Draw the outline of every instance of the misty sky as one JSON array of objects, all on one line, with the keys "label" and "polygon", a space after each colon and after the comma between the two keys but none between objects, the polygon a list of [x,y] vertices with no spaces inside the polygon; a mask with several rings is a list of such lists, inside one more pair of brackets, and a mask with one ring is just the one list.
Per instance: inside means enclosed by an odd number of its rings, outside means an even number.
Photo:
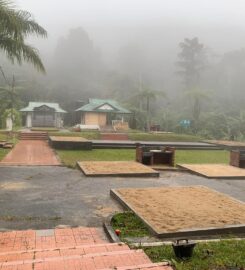
[{"label": "misty sky", "polygon": [[[244,47],[245,41],[245,0],[71,0],[67,1],[61,0],[16,0],[18,7],[29,11],[33,14],[35,19],[48,31],[49,37],[48,41],[38,40],[38,47],[47,51],[51,48],[54,48],[58,38],[66,35],[69,29],[81,26],[88,32],[92,40],[104,51],[110,51],[112,46],[117,47],[123,46],[122,41],[129,42],[133,39],[140,40],[140,36],[148,35],[152,32],[160,28],[159,33],[164,33],[164,28],[169,27],[165,39],[172,39],[172,46],[176,44],[185,37],[190,37],[198,36],[205,43],[218,50],[223,51]],[[157,34],[151,38],[155,39],[160,35]],[[178,31],[184,25],[187,27]],[[223,43],[224,38],[228,39]],[[111,47],[106,45],[111,44]],[[137,30],[140,29],[141,33]]]},{"label": "misty sky", "polygon": [[86,24],[104,22],[136,22],[160,20],[164,18],[168,18],[176,20],[185,20],[193,22],[207,22],[233,24],[241,24],[245,27],[245,2],[242,0],[71,0],[67,1],[61,0],[17,0],[17,4],[22,8],[28,10],[33,13],[37,20],[46,25],[61,26],[72,26],[78,23],[82,23]]}]

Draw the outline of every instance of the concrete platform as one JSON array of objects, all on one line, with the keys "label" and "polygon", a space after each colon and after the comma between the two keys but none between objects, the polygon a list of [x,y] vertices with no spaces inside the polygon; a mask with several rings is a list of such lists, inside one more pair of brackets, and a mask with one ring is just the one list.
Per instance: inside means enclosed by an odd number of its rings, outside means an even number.
[{"label": "concrete platform", "polygon": [[129,177],[159,177],[159,172],[156,171],[149,167],[136,162],[126,161],[88,161],[86,162],[77,162],[77,163],[79,167],[86,176],[102,176]]},{"label": "concrete platform", "polygon": [[244,179],[245,181],[245,169],[240,168],[225,164],[178,164],[177,166],[181,168],[181,169],[185,169],[195,174],[203,176],[207,178],[222,179]]},{"label": "concrete platform", "polygon": [[92,142],[82,137],[56,136],[50,136],[49,139],[49,143],[51,147],[56,149],[75,150],[92,150]]},{"label": "concrete platform", "polygon": [[141,219],[153,234],[160,238],[169,239],[173,239],[185,237],[194,238],[205,238],[221,236],[226,234],[245,235],[245,204],[226,195],[202,186],[190,186],[188,187],[179,187],[139,188],[133,188],[115,189],[111,190],[111,196],[117,200],[123,207],[132,211]]}]

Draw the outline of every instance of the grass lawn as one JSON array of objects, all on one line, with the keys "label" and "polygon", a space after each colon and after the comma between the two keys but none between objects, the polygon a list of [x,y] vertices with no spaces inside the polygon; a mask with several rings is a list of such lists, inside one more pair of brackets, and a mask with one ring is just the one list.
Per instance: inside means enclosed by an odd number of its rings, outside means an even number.
[{"label": "grass lawn", "polygon": [[81,137],[91,140],[96,140],[100,139],[100,133],[97,131],[83,131],[81,132],[48,132],[49,136],[62,136],[77,137]]},{"label": "grass lawn", "polygon": [[[196,142],[201,140],[201,138],[192,135],[180,134],[171,133],[167,134],[159,134],[147,133],[136,131],[130,131],[128,132],[129,140],[138,141],[170,141],[191,142]],[[47,130],[49,134],[49,135],[56,136],[80,136],[89,139],[94,140],[92,139],[96,140],[100,139],[100,132],[98,131],[92,131],[72,132],[56,132],[51,130]]]},{"label": "grass lawn", "polygon": [[[1,133],[0,131],[0,141],[4,140],[5,142],[5,140],[9,142],[13,142],[15,145],[18,141],[18,139],[16,137],[12,138],[8,137],[5,133]],[[0,148],[0,161],[7,155],[10,150],[11,149],[4,149]]]},{"label": "grass lawn", "polygon": [[1,149],[0,147],[0,161],[6,156],[4,155],[8,155],[6,154],[11,150],[7,149]]},{"label": "grass lawn", "polygon": [[134,132],[136,133],[129,133],[129,139],[135,141],[173,141],[178,142],[176,141],[183,142],[196,142],[201,140],[201,138],[193,135],[181,134],[170,133],[162,134],[144,133],[140,133]]},{"label": "grass lawn", "polygon": [[[175,266],[177,270],[203,270],[216,269],[223,270],[228,269],[224,267],[245,267],[245,240],[238,241],[234,240],[225,240],[218,242],[198,243],[195,248],[193,256],[190,260],[182,261],[176,258],[171,246],[145,247],[144,250],[153,262],[171,261]],[[141,221],[138,217],[131,212],[124,212],[113,215],[115,216],[112,219],[112,226],[114,230],[118,228],[121,232],[120,237],[122,241],[125,240],[125,237],[139,237],[150,236],[150,233],[146,227]]]},{"label": "grass lawn", "polygon": [[[77,161],[120,161],[135,160],[135,149],[97,149],[92,151],[72,150],[58,150],[56,151],[64,164],[69,167],[75,167]],[[176,163],[228,163],[229,157],[229,152],[221,150],[177,150],[176,153]]]},{"label": "grass lawn", "polygon": [[175,257],[173,250],[171,246],[165,246],[144,248],[144,250],[153,262],[160,262],[166,260],[173,262],[177,270],[213,270],[244,269],[245,265],[245,240],[223,240],[219,242],[198,243],[194,250],[193,256],[191,259],[183,261],[180,260]]},{"label": "grass lawn", "polygon": [[47,132],[57,132],[60,130],[58,128],[46,127],[35,127],[30,129],[32,130],[30,131],[34,131]]},{"label": "grass lawn", "polygon": [[90,151],[74,150],[56,150],[57,153],[61,160],[66,166],[75,168],[77,160],[78,161],[124,161],[133,160],[134,158],[135,152],[134,150],[120,149],[122,150],[108,149],[98,149]]}]

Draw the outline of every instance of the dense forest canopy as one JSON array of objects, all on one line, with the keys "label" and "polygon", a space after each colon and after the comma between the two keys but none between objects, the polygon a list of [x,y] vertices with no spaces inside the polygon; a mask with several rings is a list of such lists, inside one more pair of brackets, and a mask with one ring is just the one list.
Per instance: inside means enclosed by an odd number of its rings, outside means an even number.
[{"label": "dense forest canopy", "polygon": [[[221,28],[196,27],[174,23],[165,24],[161,23],[149,25],[147,21],[144,25],[122,28],[111,25],[106,31],[103,25],[97,27],[97,31],[90,31],[82,25],[78,25],[68,30],[64,30],[60,36],[55,42],[55,46],[46,47],[41,53],[46,69],[46,76],[38,73],[28,65],[12,65],[7,59],[3,51],[1,55],[1,66],[10,81],[14,74],[18,92],[18,101],[15,105],[17,109],[31,101],[52,101],[59,102],[64,109],[70,111],[74,110],[74,102],[81,100],[85,101],[89,98],[106,98],[115,99],[132,111],[131,127],[139,129],[144,129],[151,124],[160,124],[162,130],[197,134],[209,138],[227,138],[244,139],[245,121],[245,36],[242,29],[234,27],[233,37],[242,41],[234,45],[229,34],[230,29]],[[190,120],[190,126],[181,125],[182,120]],[[1,103],[1,108],[8,109],[5,104]],[[1,76],[0,83],[4,86],[4,80]]]}]

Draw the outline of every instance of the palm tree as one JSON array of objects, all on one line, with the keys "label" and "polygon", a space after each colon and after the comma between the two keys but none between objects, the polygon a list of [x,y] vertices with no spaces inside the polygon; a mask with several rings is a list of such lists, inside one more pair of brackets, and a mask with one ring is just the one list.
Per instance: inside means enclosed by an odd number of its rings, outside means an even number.
[{"label": "palm tree", "polygon": [[[137,94],[131,97],[131,101],[133,101],[137,104],[138,102],[139,106],[139,111],[145,112],[145,122],[146,128],[149,132],[150,128],[150,123],[151,105],[150,107],[151,101],[156,100],[157,97],[165,97],[165,93],[162,91],[153,90],[145,87],[141,87],[141,88],[137,93]],[[145,106],[145,111],[144,109]]]},{"label": "palm tree", "polygon": [[38,52],[35,48],[25,43],[25,39],[30,35],[35,35],[43,37],[47,36],[46,30],[39,25],[32,17],[30,13],[26,11],[18,10],[14,7],[12,2],[7,0],[0,0],[0,49],[4,51],[9,59],[13,62],[17,61],[20,65],[24,61],[31,63],[38,71],[45,72],[45,69]]}]

